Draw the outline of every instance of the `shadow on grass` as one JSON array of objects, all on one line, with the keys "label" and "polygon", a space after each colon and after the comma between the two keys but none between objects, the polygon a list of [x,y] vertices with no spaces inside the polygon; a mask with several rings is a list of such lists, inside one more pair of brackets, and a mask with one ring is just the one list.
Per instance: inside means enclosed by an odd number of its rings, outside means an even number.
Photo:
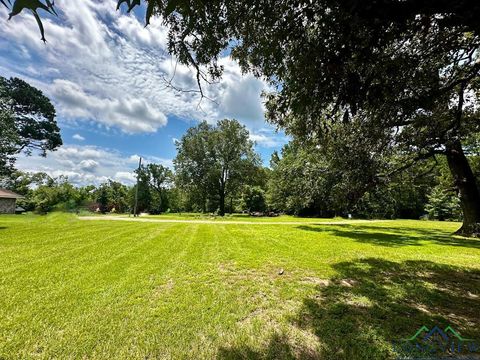
[{"label": "shadow on grass", "polygon": [[421,246],[426,243],[435,243],[441,245],[467,247],[480,249],[480,240],[453,236],[442,231],[432,229],[428,230],[411,228],[375,227],[376,226],[349,225],[315,226],[301,225],[296,228],[302,230],[316,232],[352,239],[359,242],[367,243],[371,243],[376,245],[393,247],[404,246]]},{"label": "shadow on grass", "polygon": [[[392,342],[411,337],[424,325],[431,329],[436,325],[443,329],[450,325],[465,338],[480,340],[480,271],[436,264],[428,261],[407,261],[399,263],[373,258],[339,263],[333,266],[337,272],[336,278],[320,282],[316,285],[315,294],[305,299],[300,311],[291,317],[291,325],[314,334],[317,340],[317,349],[314,354],[294,346],[288,336],[276,335],[271,338],[265,347],[259,350],[246,347],[219,349],[219,359],[307,359],[311,358],[332,359],[388,359],[397,357],[392,348]],[[475,356],[480,357],[480,348]]]},{"label": "shadow on grass", "polygon": [[287,337],[276,333],[269,340],[267,345],[264,349],[258,350],[253,349],[247,346],[236,347],[232,348],[222,348],[219,350],[218,359],[254,359],[294,359],[295,357]]}]

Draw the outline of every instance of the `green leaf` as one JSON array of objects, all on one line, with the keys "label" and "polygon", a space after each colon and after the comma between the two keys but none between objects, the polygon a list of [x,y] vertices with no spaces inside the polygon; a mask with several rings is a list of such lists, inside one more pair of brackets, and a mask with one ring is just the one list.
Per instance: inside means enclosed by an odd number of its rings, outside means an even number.
[{"label": "green leaf", "polygon": [[180,1],[174,0],[169,0],[165,9],[165,15],[167,15],[167,16],[174,12],[179,2]]}]

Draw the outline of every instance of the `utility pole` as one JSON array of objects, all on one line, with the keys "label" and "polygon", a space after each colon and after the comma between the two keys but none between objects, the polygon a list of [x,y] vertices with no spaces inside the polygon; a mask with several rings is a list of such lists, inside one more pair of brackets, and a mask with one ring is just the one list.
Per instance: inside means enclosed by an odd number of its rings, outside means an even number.
[{"label": "utility pole", "polygon": [[137,174],[137,181],[135,193],[135,197],[134,212],[134,217],[137,217],[138,200],[138,196],[139,180],[141,168],[142,160],[142,159],[140,156],[139,163]]}]

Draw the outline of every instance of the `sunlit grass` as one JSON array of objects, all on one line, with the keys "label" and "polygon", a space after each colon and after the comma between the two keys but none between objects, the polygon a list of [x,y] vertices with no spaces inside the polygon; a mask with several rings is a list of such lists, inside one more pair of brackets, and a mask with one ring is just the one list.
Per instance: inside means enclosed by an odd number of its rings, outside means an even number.
[{"label": "sunlit grass", "polygon": [[417,221],[394,221],[336,225],[306,224],[279,225],[156,223],[97,221],[79,221],[75,216],[56,214],[45,217],[29,216],[0,216],[0,358],[140,358],[312,358],[351,359],[394,358],[390,341],[412,335],[419,327],[450,324],[465,337],[480,339],[480,241],[450,236],[460,224]]}]

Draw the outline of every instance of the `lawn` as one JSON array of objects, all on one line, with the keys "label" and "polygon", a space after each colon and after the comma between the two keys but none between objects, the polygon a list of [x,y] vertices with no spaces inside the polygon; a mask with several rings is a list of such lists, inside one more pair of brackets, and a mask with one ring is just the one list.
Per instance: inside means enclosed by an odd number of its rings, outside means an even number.
[{"label": "lawn", "polygon": [[421,326],[445,328],[449,324],[465,338],[480,339],[480,241],[451,236],[459,223],[415,221],[392,221],[355,224],[303,224],[281,225],[158,223],[123,222],[102,220],[81,221],[72,215],[54,214],[47,216],[0,216],[0,359],[50,358],[135,359],[216,359],[259,358],[386,359],[395,357],[391,342],[412,336]]}]

